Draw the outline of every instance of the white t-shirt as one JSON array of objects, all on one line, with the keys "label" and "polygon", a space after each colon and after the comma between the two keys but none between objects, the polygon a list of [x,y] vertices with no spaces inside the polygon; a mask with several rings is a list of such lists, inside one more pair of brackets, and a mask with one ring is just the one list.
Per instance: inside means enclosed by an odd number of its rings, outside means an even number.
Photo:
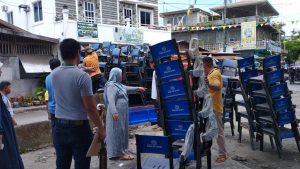
[{"label": "white t-shirt", "polygon": [[154,69],[153,73],[152,82],[151,98],[155,100],[157,99],[157,95],[156,80],[156,73]]},{"label": "white t-shirt", "polygon": [[3,101],[5,104],[7,108],[7,109],[10,113],[11,117],[13,117],[14,113],[13,114],[13,109],[10,101],[8,97],[2,94],[2,97]]}]

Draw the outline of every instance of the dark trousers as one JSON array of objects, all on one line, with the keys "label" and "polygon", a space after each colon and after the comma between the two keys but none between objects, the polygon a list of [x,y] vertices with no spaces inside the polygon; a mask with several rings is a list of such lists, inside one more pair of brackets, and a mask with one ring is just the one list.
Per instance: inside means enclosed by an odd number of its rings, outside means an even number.
[{"label": "dark trousers", "polygon": [[99,88],[103,88],[105,86],[106,80],[102,74],[99,74],[95,75],[91,77],[92,83],[93,94],[94,93],[96,93]]},{"label": "dark trousers", "polygon": [[57,155],[56,163],[57,169],[70,169],[72,158],[73,156],[75,163],[75,169],[88,169],[90,168],[90,164],[91,158],[87,158],[86,155],[93,138],[92,132],[90,127],[88,121],[85,121],[82,125],[66,123],[64,124],[57,121],[55,122],[54,131],[54,144],[56,151],[56,157]]}]

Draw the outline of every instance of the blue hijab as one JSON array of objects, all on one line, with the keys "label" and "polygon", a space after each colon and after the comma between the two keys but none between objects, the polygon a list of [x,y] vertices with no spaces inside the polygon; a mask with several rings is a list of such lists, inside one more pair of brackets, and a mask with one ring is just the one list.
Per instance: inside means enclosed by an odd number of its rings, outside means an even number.
[{"label": "blue hijab", "polygon": [[123,94],[126,100],[127,101],[128,101],[128,97],[126,87],[125,85],[121,84],[122,78],[122,70],[119,68],[113,68],[110,72],[109,79],[105,85],[104,90],[104,101],[107,106],[109,103],[109,101],[107,95],[108,94],[107,91],[108,86],[112,84],[116,87],[121,94]]}]

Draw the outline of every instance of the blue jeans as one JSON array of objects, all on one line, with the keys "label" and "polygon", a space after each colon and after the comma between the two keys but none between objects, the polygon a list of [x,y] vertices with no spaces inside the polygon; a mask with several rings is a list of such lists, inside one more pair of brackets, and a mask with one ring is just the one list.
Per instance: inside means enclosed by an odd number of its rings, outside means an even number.
[{"label": "blue jeans", "polygon": [[70,169],[72,158],[73,156],[75,163],[75,169],[88,169],[90,168],[90,164],[91,158],[87,158],[86,155],[93,138],[93,135],[90,127],[88,121],[86,121],[82,124],[81,125],[69,124],[63,124],[56,121],[54,128],[53,136],[54,136],[53,140],[55,149],[56,149],[56,157],[57,155],[56,163],[57,169]]}]

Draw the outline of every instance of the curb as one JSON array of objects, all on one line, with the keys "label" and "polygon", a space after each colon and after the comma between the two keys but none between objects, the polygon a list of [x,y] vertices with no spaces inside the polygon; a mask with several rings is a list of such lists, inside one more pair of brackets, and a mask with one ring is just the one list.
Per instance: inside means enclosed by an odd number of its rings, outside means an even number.
[{"label": "curb", "polygon": [[46,105],[41,105],[43,106],[35,106],[27,107],[13,108],[14,114],[22,113],[27,112],[33,111],[46,110]]}]

